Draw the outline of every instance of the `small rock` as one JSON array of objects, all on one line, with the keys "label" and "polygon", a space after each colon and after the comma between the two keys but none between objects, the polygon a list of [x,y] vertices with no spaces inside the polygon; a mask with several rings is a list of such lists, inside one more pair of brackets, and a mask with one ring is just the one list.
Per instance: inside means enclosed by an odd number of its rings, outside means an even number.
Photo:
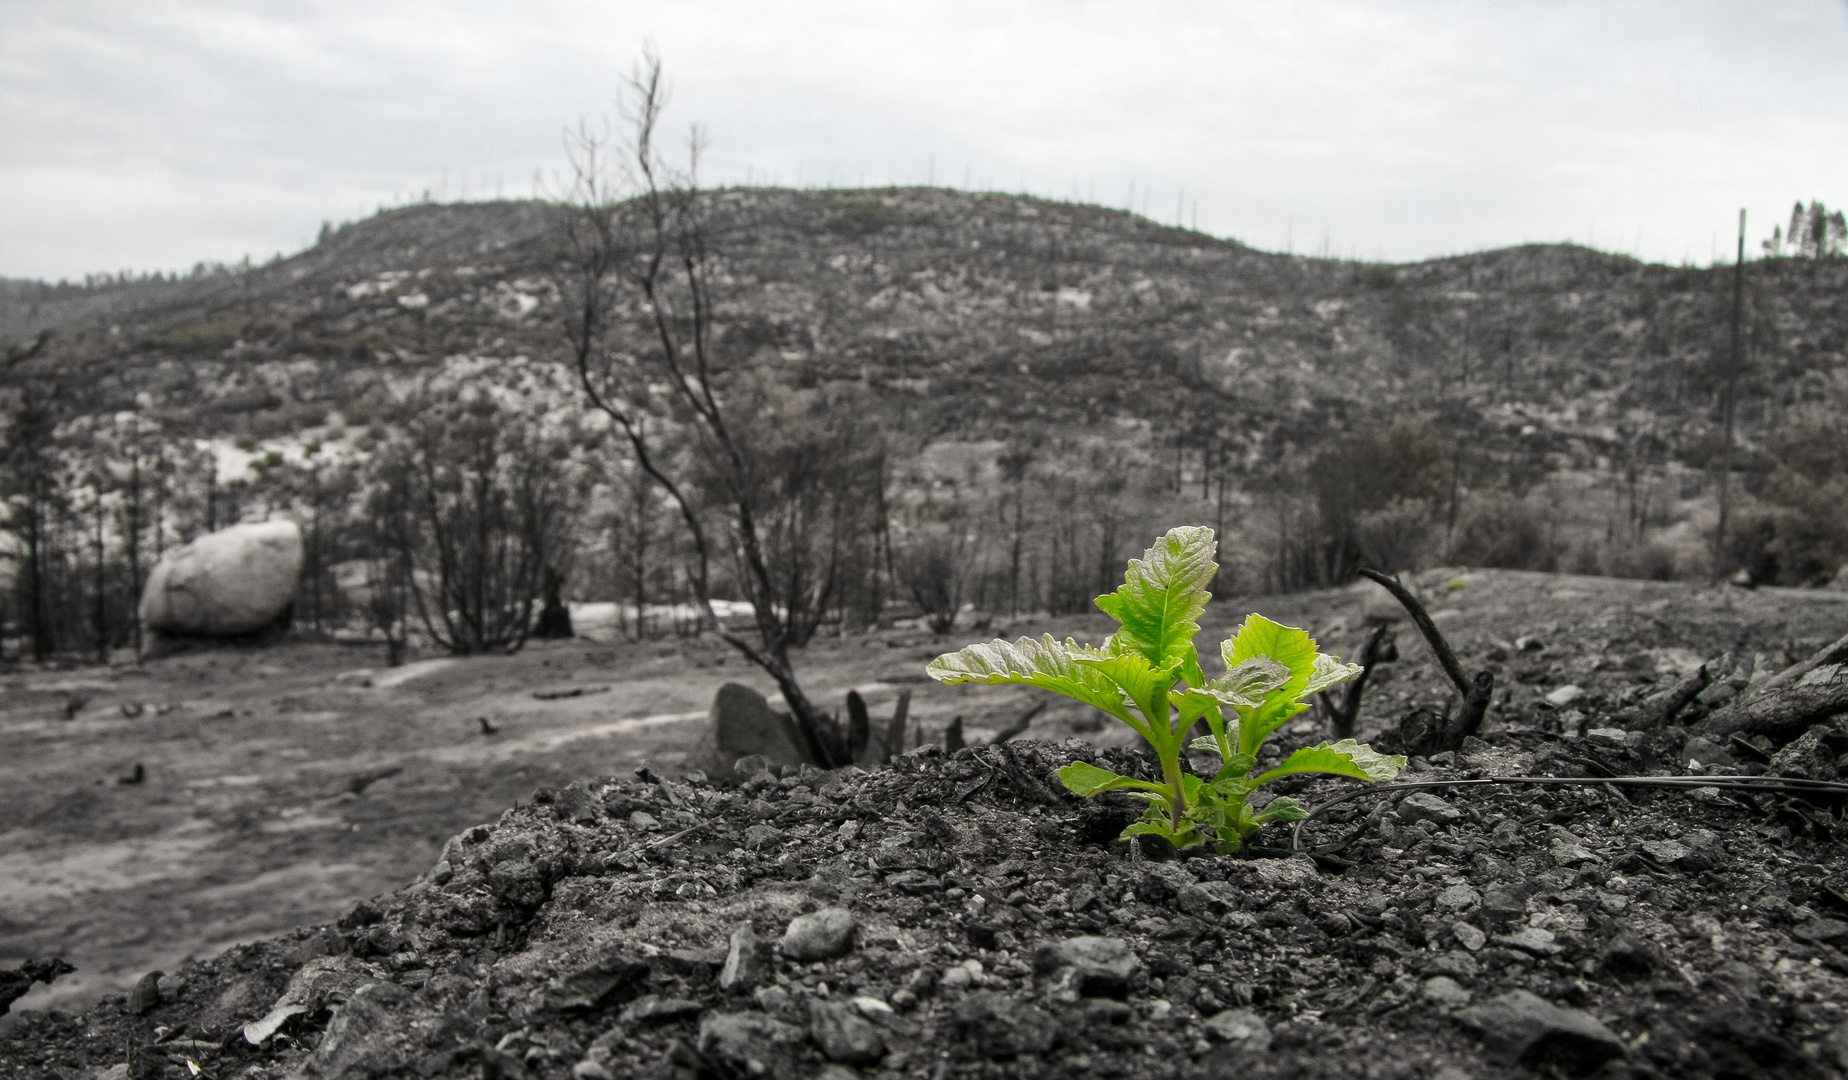
[{"label": "small rock", "polygon": [[1529,892],[1528,887],[1518,884],[1492,886],[1483,893],[1482,907],[1484,912],[1497,918],[1508,919],[1524,916],[1526,911],[1526,903]]},{"label": "small rock", "polygon": [[1487,936],[1482,930],[1471,924],[1464,922],[1458,922],[1451,925],[1452,933],[1458,943],[1471,952],[1476,952],[1483,948],[1487,940]]},{"label": "small rock", "polygon": [[1611,747],[1625,746],[1628,742],[1629,733],[1622,729],[1605,727],[1588,729],[1583,737],[1589,742]]},{"label": "small rock", "polygon": [[757,989],[753,996],[758,1007],[775,1018],[794,1024],[805,1022],[806,1018],[801,1004],[787,990],[780,986],[771,985]]},{"label": "small rock", "polygon": [[1456,884],[1445,888],[1437,897],[1435,903],[1438,911],[1448,913],[1460,913],[1478,905],[1482,898],[1476,890],[1467,884]]},{"label": "small rock", "polygon": [[1244,1048],[1254,1052],[1263,1052],[1269,1049],[1273,1037],[1266,1023],[1258,1013],[1248,1007],[1222,1011],[1208,1019],[1204,1025],[1206,1032],[1220,1041],[1239,1044]]},{"label": "small rock", "polygon": [[712,1013],[701,1021],[697,1047],[701,1054],[742,1075],[754,1076],[767,1072],[776,1080],[793,1080],[797,1075],[796,1052],[807,1036],[802,1029],[775,1019],[762,1013]]},{"label": "small rock", "polygon": [[1599,890],[1595,896],[1601,909],[1610,914],[1615,915],[1623,914],[1631,904],[1628,897],[1620,894]]},{"label": "small rock", "polygon": [[768,958],[764,956],[760,940],[749,925],[738,927],[731,935],[729,950],[719,975],[719,984],[722,989],[751,988],[767,982],[771,974]]},{"label": "small rock", "polygon": [[659,822],[654,816],[642,810],[635,810],[629,816],[627,820],[631,827],[639,831],[655,831],[659,829]]},{"label": "small rock", "polygon": [[1563,951],[1562,947],[1556,944],[1556,935],[1550,931],[1536,927],[1523,927],[1512,933],[1499,935],[1493,939],[1496,943],[1520,949],[1536,956],[1544,956],[1555,955]]},{"label": "small rock", "polygon": [[557,1011],[593,1010],[646,980],[650,971],[649,965],[617,953],[610,953],[595,962],[552,980],[546,987],[541,996],[544,1007]]},{"label": "small rock", "polygon": [[395,1071],[411,1053],[411,1047],[404,1042],[408,1024],[403,1006],[411,997],[410,992],[389,982],[375,982],[360,987],[334,1015],[313,1055],[313,1063],[320,1076],[376,1075]]},{"label": "small rock", "polygon": [[1123,998],[1127,996],[1131,979],[1140,965],[1140,961],[1123,940],[1094,936],[1084,936],[1039,946],[1034,955],[1033,967],[1046,992],[1058,1000],[1075,1001],[1082,997],[1102,997]]},{"label": "small rock", "polygon": [[1468,1005],[1472,999],[1471,993],[1452,978],[1446,975],[1440,975],[1426,980],[1423,985],[1423,997],[1435,1004],[1449,1008],[1461,1008]]},{"label": "small rock", "polygon": [[879,1031],[852,1004],[836,1001],[812,1000],[809,1004],[809,1025],[811,1034],[830,1060],[853,1065],[870,1065],[885,1054],[885,1046]]},{"label": "small rock", "polygon": [[870,1019],[880,1019],[891,1017],[894,1013],[893,1007],[881,999],[868,996],[856,996],[851,1000],[852,1005],[864,1016]]},{"label": "small rock", "polygon": [[1093,1026],[1106,1024],[1117,1025],[1126,1023],[1133,1018],[1134,1009],[1125,1002],[1104,998],[1088,1000],[1085,1005],[1084,1015],[1086,1023]]},{"label": "small rock", "polygon": [[1680,757],[1684,761],[1694,761],[1704,766],[1719,765],[1732,765],[1736,763],[1732,754],[1719,744],[1702,736],[1696,736],[1687,740]]},{"label": "small rock", "polygon": [[851,949],[857,921],[851,912],[841,907],[831,907],[793,919],[786,930],[782,943],[783,953],[789,958],[804,962],[811,962],[835,958],[845,954]]},{"label": "small rock", "polygon": [[573,1066],[571,1073],[573,1080],[614,1080],[613,1076],[603,1064],[591,1059],[582,1059]]},{"label": "small rock", "polygon": [[1441,825],[1453,823],[1462,819],[1462,813],[1437,796],[1425,791],[1417,791],[1407,796],[1398,804],[1397,812],[1406,824],[1426,820]]},{"label": "small rock", "polygon": [[1675,840],[1644,841],[1639,846],[1640,851],[1654,861],[1665,866],[1679,862],[1691,853],[1691,848]]},{"label": "small rock", "polygon": [[650,994],[637,999],[623,1008],[618,1018],[623,1024],[634,1026],[663,1023],[697,1016],[703,1007],[699,1002],[682,998],[662,997]]},{"label": "small rock", "polygon": [[1656,944],[1645,938],[1627,934],[1619,937],[1610,944],[1599,959],[1598,970],[1602,975],[1629,982],[1645,979],[1670,965],[1668,958]]},{"label": "small rock", "polygon": [[1210,881],[1186,885],[1181,888],[1177,896],[1177,904],[1186,914],[1199,918],[1216,918],[1236,909],[1239,903],[1236,890],[1225,882]]},{"label": "small rock", "polygon": [[1848,946],[1848,923],[1826,918],[1815,918],[1792,929],[1790,934],[1800,940],[1839,947]]},{"label": "small rock", "polygon": [[1544,641],[1536,635],[1524,635],[1516,638],[1513,644],[1516,651],[1543,651],[1546,647]]},{"label": "small rock", "polygon": [[1549,847],[1549,853],[1556,865],[1567,866],[1590,861],[1597,861],[1597,857],[1586,847],[1563,836],[1554,836]]},{"label": "small rock", "polygon": [[1571,704],[1584,696],[1585,691],[1576,684],[1568,684],[1559,687],[1545,695],[1545,701],[1557,707],[1564,707]]},{"label": "small rock", "polygon": [[1057,1040],[1058,1024],[1054,1018],[1036,1007],[1001,993],[983,990],[971,993],[958,1004],[955,1014],[955,1028],[958,1036],[972,1042],[979,1053],[991,1059],[1011,1058],[1023,1053],[1046,1053]]},{"label": "small rock", "polygon": [[1624,1043],[1600,1022],[1583,1012],[1561,1008],[1527,991],[1515,991],[1457,1013],[1457,1020],[1482,1033],[1485,1052],[1502,1062],[1539,1069],[1550,1066],[1569,1075],[1586,1076],[1608,1061],[1625,1055]]},{"label": "small rock", "polygon": [[940,890],[943,886],[939,879],[925,871],[913,869],[901,871],[890,874],[886,877],[885,885],[907,896],[917,896]]},{"label": "small rock", "polygon": [[138,1016],[147,1014],[159,1005],[161,1000],[159,986],[160,980],[164,973],[159,971],[152,971],[142,976],[131,990],[128,999],[128,1007],[131,1013]]}]

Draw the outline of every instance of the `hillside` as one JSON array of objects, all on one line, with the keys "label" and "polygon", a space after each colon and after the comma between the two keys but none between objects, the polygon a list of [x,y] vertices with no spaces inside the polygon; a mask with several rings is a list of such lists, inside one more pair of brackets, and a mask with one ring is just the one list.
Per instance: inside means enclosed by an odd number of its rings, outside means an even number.
[{"label": "hillside", "polygon": [[[1418,567],[1444,562],[1686,580],[1709,578],[1731,271],[1656,266],[1576,247],[1534,245],[1393,267],[1270,253],[1099,207],[933,189],[822,192],[754,189],[712,193],[713,248],[720,261],[717,351],[728,377],[771,382],[800,397],[812,425],[831,411],[878,434],[893,528],[969,534],[967,601],[980,610],[1082,610],[1096,567],[1113,567],[1160,524],[1209,520],[1227,540],[1223,570],[1249,588],[1277,590],[1341,582],[1359,562]],[[55,386],[69,445],[125,409],[157,427],[157,439],[216,458],[207,490],[174,493],[173,541],[230,516],[303,511],[297,495],[251,495],[269,466],[324,447],[323,461],[358,460],[387,433],[419,378],[515,378],[566,355],[557,311],[555,207],[505,202],[407,207],[326,232],[312,249],[265,266],[82,287],[10,282],[0,288],[0,338],[16,344],[53,329],[46,349],[8,372],[12,386]],[[1848,524],[1840,510],[1848,441],[1835,422],[1846,402],[1848,260],[1791,259],[1748,266],[1734,469],[1739,470],[1726,564],[1778,585],[1827,584],[1848,557]],[[579,600],[628,599],[602,553],[578,560],[567,590]],[[619,462],[586,466],[602,521],[622,505]],[[556,382],[532,399],[543,414],[580,413],[576,392]],[[1032,535],[1025,555],[1005,556],[1000,533]],[[651,595],[682,589],[664,569]],[[1015,462],[1013,494],[1003,491],[1004,458]]]}]

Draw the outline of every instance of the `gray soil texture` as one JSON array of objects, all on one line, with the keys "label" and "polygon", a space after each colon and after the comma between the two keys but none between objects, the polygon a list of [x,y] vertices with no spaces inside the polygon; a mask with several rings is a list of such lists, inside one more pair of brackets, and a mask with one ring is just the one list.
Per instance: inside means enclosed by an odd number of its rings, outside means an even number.
[{"label": "gray soil texture", "polygon": [[[1838,797],[1605,785],[1368,789],[1342,779],[1294,780],[1281,790],[1318,809],[1299,834],[1273,825],[1241,856],[1188,856],[1114,840],[1137,808],[1117,795],[1077,800],[1051,774],[1074,759],[1154,777],[1133,736],[1059,702],[1015,742],[984,744],[1036,699],[1031,691],[922,683],[926,660],[984,634],[882,631],[812,645],[800,668],[818,701],[860,689],[877,719],[908,688],[925,743],[886,768],[760,772],[723,787],[680,769],[720,683],[765,684],[709,643],[550,644],[516,655],[363,670],[334,645],[191,654],[136,667],[12,671],[1,722],[0,957],[67,959],[78,971],[32,987],[0,1024],[0,1077],[830,1077],[1226,1077],[1486,1078],[1499,1076],[1838,1077],[1848,1070],[1848,884]],[[1416,760],[1400,784],[1505,776],[1802,775],[1833,780],[1843,735],[1832,720],[1789,747],[1733,745],[1690,750],[1686,724],[1750,680],[1807,655],[1848,631],[1848,595],[1456,570],[1418,574],[1416,584],[1468,669],[1494,669],[1499,691],[1482,733],[1457,753]],[[1368,585],[1298,596],[1219,600],[1204,645],[1254,609],[1351,650],[1389,602]],[[1360,735],[1374,739],[1408,711],[1452,698],[1423,644],[1402,623],[1399,660],[1374,672]],[[1721,656],[1716,684],[1678,723],[1629,732],[1608,726],[1626,705]],[[1110,627],[1102,616],[1004,628],[1101,641]],[[1282,730],[1273,754],[1328,736],[1314,710]],[[934,741],[959,714],[972,745],[947,754]]]}]

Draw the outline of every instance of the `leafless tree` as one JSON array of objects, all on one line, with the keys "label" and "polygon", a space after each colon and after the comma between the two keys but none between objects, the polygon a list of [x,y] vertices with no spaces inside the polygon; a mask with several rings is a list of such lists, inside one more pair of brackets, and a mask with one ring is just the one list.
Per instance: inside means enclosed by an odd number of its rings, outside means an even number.
[{"label": "leafless tree", "polygon": [[[797,678],[788,651],[811,631],[802,621],[810,607],[791,601],[812,584],[779,577],[767,551],[761,470],[726,405],[715,350],[717,272],[711,218],[715,199],[698,187],[698,167],[704,136],[696,126],[688,142],[686,167],[672,166],[659,149],[661,115],[667,99],[659,57],[650,50],[627,79],[623,103],[626,140],[620,144],[582,124],[567,140],[574,178],[563,200],[560,287],[567,304],[564,331],[583,391],[592,407],[609,417],[640,469],[674,503],[694,545],[689,581],[710,630],[774,679],[813,760],[826,767],[849,763],[838,725],[811,705]],[[702,472],[715,479],[742,589],[754,609],[752,636],[727,626],[714,612],[712,570],[715,548],[697,490]],[[696,460],[664,452],[659,431],[671,423],[691,432]]]}]

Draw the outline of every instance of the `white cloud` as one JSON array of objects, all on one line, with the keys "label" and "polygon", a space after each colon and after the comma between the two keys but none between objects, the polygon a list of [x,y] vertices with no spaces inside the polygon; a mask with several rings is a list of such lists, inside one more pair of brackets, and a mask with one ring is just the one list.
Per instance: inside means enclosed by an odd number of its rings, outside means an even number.
[{"label": "white cloud", "polygon": [[845,186],[936,181],[1125,204],[1131,183],[1153,217],[1190,219],[1197,200],[1201,227],[1266,247],[1294,247],[1400,260],[1535,240],[1577,239],[1666,261],[1705,260],[1744,204],[1762,235],[1801,197],[1848,203],[1848,7],[1839,1],[1728,3],[1258,3],[957,0],[934,4],[676,2],[391,3],[48,0],[12,5],[0,51],[0,275],[57,276],[125,266],[170,267],[296,248],[327,218],[352,218],[431,188],[451,197],[530,193],[534,171],[558,169],[561,128],[605,110],[645,39],[657,43],[677,90],[670,120],[709,128],[708,181]]}]

